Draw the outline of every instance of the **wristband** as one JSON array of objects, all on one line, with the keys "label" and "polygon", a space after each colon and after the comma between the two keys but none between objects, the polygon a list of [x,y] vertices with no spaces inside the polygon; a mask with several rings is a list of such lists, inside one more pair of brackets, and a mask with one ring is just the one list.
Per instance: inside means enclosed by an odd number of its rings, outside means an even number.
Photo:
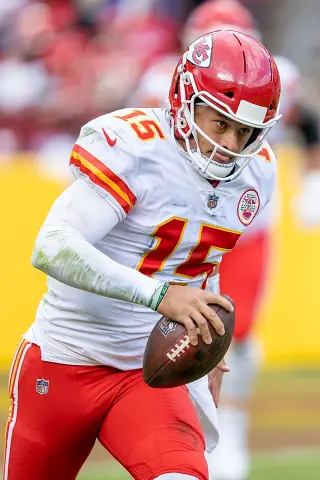
[{"label": "wristband", "polygon": [[167,291],[169,287],[169,283],[166,283],[162,284],[158,287],[157,288],[151,297],[148,307],[155,311],[157,311],[157,310]]}]

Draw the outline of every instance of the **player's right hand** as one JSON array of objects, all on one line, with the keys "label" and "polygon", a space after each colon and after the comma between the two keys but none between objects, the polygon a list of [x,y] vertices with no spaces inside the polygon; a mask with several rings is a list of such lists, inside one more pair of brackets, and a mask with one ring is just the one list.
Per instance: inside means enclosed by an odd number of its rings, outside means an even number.
[{"label": "player's right hand", "polygon": [[233,312],[233,305],[224,297],[202,289],[176,285],[170,285],[166,293],[157,310],[159,313],[168,318],[182,324],[186,327],[191,344],[195,346],[198,344],[198,327],[204,342],[208,344],[212,342],[212,338],[209,330],[208,323],[209,321],[220,336],[225,333],[224,326],[217,314],[207,304],[214,304],[219,305],[229,312]]},{"label": "player's right hand", "polygon": [[230,371],[230,369],[226,364],[224,359],[222,359],[220,363],[208,374],[208,386],[215,404],[217,408],[218,407],[220,398],[221,387],[224,373],[226,373]]}]

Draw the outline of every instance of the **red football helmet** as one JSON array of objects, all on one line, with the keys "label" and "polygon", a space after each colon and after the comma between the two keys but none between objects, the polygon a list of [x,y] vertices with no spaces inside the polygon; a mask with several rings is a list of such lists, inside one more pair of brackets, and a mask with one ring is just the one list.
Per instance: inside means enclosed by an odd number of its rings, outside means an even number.
[{"label": "red football helmet", "polygon": [[[207,178],[215,180],[224,180],[227,175],[229,180],[238,176],[254,155],[258,152],[267,133],[276,123],[281,116],[278,111],[280,92],[280,80],[277,67],[271,54],[255,39],[244,34],[227,30],[221,30],[204,35],[191,44],[178,63],[174,73],[169,93],[170,110],[173,118],[172,125],[174,135],[185,140],[186,148],[193,165],[201,174]],[[213,108],[230,119],[254,128],[253,133],[243,151],[239,153],[233,152],[221,146],[208,136],[195,122],[195,108],[199,103]],[[210,159],[201,153],[197,139],[198,132],[215,146]],[[239,162],[235,173],[229,175],[234,167],[234,162],[223,165],[213,159],[218,149],[221,153],[234,157]],[[196,141],[196,149],[191,149],[190,144],[191,137]]]},{"label": "red football helmet", "polygon": [[183,32],[182,38],[185,49],[192,42],[203,34],[216,30],[225,29],[239,31],[259,39],[260,36],[256,28],[254,18],[249,10],[237,0],[208,0],[192,11],[187,20]]}]

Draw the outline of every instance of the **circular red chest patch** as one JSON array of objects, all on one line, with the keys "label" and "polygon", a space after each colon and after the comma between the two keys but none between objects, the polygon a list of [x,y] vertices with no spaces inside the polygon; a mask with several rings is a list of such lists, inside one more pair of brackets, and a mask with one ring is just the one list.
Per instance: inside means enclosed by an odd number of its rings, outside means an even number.
[{"label": "circular red chest patch", "polygon": [[242,224],[248,226],[252,221],[258,212],[260,207],[260,200],[259,195],[257,191],[253,189],[248,189],[250,190],[245,191],[240,198],[238,205],[238,216]]}]

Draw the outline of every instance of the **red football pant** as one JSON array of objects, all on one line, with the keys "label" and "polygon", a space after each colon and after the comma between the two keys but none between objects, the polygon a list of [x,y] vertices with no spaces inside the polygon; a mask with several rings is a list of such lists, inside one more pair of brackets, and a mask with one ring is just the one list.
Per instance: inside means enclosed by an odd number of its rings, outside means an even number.
[{"label": "red football pant", "polygon": [[[41,361],[39,347],[24,341],[20,345],[13,363],[9,382],[11,406],[6,432],[6,445],[4,467],[4,480],[71,480],[75,478],[89,454],[97,438],[106,449],[138,480],[148,480],[169,472],[185,473],[203,480],[208,478],[207,466],[204,456],[204,440],[195,410],[185,387],[169,389],[153,389],[144,383],[141,370],[121,371],[111,367],[99,366],[72,366]],[[38,393],[36,389],[39,378],[49,381],[47,392]]]},{"label": "red football pant", "polygon": [[236,321],[234,335],[234,339],[240,341],[245,339],[250,335],[264,291],[267,276],[269,260],[269,232],[265,230],[242,236],[233,251],[224,255],[220,268],[220,284],[221,292],[229,295],[235,301],[236,309]]}]

